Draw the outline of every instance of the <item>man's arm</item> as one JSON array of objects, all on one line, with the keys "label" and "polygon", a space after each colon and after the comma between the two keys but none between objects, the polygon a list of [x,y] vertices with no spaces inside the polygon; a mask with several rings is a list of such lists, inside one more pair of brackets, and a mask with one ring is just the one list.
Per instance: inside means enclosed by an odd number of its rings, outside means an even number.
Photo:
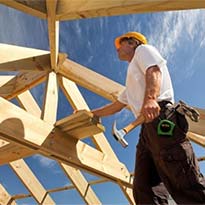
[{"label": "man's arm", "polygon": [[147,69],[145,77],[146,79],[146,86],[144,100],[141,112],[145,118],[145,121],[148,122],[152,121],[155,118],[159,116],[160,108],[158,103],[157,102],[157,97],[158,97],[160,93],[161,77],[161,72],[158,66],[156,65],[157,66],[153,66]]},{"label": "man's arm", "polygon": [[124,104],[117,100],[118,101],[113,102],[110,104],[104,106],[97,109],[91,110],[91,111],[95,116],[102,117],[108,116],[120,111],[121,110],[127,105],[125,104]]}]

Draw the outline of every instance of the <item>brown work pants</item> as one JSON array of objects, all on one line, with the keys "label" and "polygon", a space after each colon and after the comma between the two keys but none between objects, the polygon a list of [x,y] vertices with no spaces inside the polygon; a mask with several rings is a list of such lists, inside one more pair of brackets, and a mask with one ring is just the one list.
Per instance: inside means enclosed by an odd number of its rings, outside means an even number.
[{"label": "brown work pants", "polygon": [[137,146],[136,160],[133,187],[134,198],[137,205],[152,204],[168,204],[169,193],[177,204],[205,204],[205,180],[201,173],[200,174],[198,163],[189,140],[188,140],[186,136],[188,125],[185,117],[177,113],[174,114],[172,120],[176,125],[174,129],[174,133],[172,137],[164,136],[158,136],[157,131],[157,127],[159,120],[163,118],[166,109],[163,103],[161,106],[161,113],[159,118],[150,123],[145,123],[142,125],[139,142]]}]

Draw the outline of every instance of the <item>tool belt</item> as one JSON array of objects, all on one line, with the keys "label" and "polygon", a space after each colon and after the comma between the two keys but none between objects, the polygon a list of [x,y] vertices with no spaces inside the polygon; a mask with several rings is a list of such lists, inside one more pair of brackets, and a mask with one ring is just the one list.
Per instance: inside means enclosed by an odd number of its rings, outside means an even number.
[{"label": "tool belt", "polygon": [[164,136],[169,137],[173,136],[173,134],[176,124],[172,120],[173,117],[176,112],[181,115],[189,117],[192,121],[197,122],[199,121],[199,114],[197,110],[192,107],[188,105],[184,102],[180,100],[177,104],[173,105],[171,102],[167,101],[158,102],[161,108],[163,113],[163,115],[160,115],[159,120],[159,122],[157,128],[157,134],[160,136]]}]

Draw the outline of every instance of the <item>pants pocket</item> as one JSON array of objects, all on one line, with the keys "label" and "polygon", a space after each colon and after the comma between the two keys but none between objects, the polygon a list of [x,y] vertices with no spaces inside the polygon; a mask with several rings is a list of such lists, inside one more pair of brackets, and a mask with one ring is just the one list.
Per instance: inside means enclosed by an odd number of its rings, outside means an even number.
[{"label": "pants pocket", "polygon": [[193,152],[192,146],[191,145],[189,141],[188,141],[183,142],[183,143],[175,145],[168,149],[164,149],[160,151],[160,156],[162,167],[163,172],[169,180],[169,183],[171,183],[171,186],[177,189],[188,189],[195,185],[199,183],[199,169],[197,161]]}]

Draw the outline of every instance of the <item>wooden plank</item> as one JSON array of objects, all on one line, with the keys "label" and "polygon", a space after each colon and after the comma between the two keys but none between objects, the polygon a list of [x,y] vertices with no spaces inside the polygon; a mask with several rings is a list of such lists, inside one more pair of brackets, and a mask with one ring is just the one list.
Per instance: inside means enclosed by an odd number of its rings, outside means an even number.
[{"label": "wooden plank", "polygon": [[[13,143],[9,143],[4,146],[3,145],[0,149],[0,165],[3,165],[13,161],[16,160],[26,157],[30,156],[36,153],[36,151],[32,149],[28,149],[27,147],[22,146],[18,144]],[[1,135],[0,137],[1,139]]]},{"label": "wooden plank", "polygon": [[4,44],[0,43],[0,54],[1,52],[0,59],[0,64],[19,60],[27,58],[30,58],[39,56],[47,54],[49,54],[49,51],[42,50],[31,48],[23,47],[14,45]]},{"label": "wooden plank", "polygon": [[84,87],[99,95],[100,95],[112,101],[116,100],[117,96],[121,93],[124,88],[124,86],[120,85],[120,84],[105,77],[81,65],[70,60],[66,59],[63,64],[56,69],[56,72],[59,73],[67,78]]},{"label": "wooden plank", "polygon": [[7,76],[1,75],[0,78],[0,87],[4,85],[9,82],[9,81],[15,77],[15,75],[5,75]]},{"label": "wooden plank", "polygon": [[189,132],[188,131],[188,135],[187,133],[189,139],[199,145],[205,147],[205,136],[199,135],[195,133]]},{"label": "wooden plank", "polygon": [[[70,103],[74,110],[84,110],[84,109],[89,111],[90,110],[86,102],[80,92],[77,86],[74,82],[67,79],[61,76],[59,76],[59,84],[64,94]],[[104,134],[102,133],[100,133],[92,136],[92,140],[93,140],[95,145],[98,149],[99,150],[116,160],[118,161],[118,159],[111,147]]]},{"label": "wooden plank", "polygon": [[35,150],[38,150],[45,155],[67,164],[78,168],[83,169],[94,174],[104,177],[116,182],[120,181],[124,186],[132,187],[132,184],[130,182],[130,175],[123,172],[125,166],[121,163],[114,162],[107,157],[102,153],[88,145],[72,137],[67,135],[51,125],[42,120],[37,118],[18,107],[4,99],[0,97],[0,106],[5,108],[0,113],[0,134],[4,140],[17,143],[28,147]]},{"label": "wooden plank", "polygon": [[15,201],[12,200],[12,198],[3,186],[4,185],[0,184],[0,205],[16,205]]},{"label": "wooden plank", "polygon": [[44,54],[40,56],[36,56],[19,60],[7,62],[5,63],[1,63],[0,66],[0,71],[43,71],[50,70],[51,66],[50,65],[50,54]]},{"label": "wooden plank", "polygon": [[55,204],[55,203],[42,185],[33,173],[25,162],[24,160],[16,160],[18,161],[14,161],[9,164],[12,169],[17,175],[25,186],[30,192],[34,198],[38,203],[38,204],[47,205],[51,205]]},{"label": "wooden plank", "polygon": [[56,12],[57,4],[57,0],[46,0],[47,16],[48,26],[48,30],[49,42],[51,54],[51,67],[54,68],[57,66],[57,61],[59,45],[59,22],[55,20],[56,18]]},{"label": "wooden plank", "polygon": [[0,96],[5,98],[7,99],[11,99],[15,97],[25,91],[32,88],[41,83],[46,79],[47,71],[34,71],[32,72],[21,72],[18,74],[12,79],[0,87]]},{"label": "wooden plank", "polygon": [[51,72],[48,76],[46,83],[46,87],[45,92],[44,101],[42,113],[42,117],[41,118],[45,120],[45,121],[50,123],[53,124],[56,122],[57,115],[58,101],[58,87],[56,74],[53,72]]},{"label": "wooden plank", "polygon": [[67,134],[72,136],[78,139],[80,139],[91,136],[93,135],[104,131],[104,127],[94,118],[93,114],[85,110],[82,110],[65,118],[60,120],[55,123],[55,126],[64,132],[68,133]]},{"label": "wooden plank", "polygon": [[16,96],[16,98],[19,104],[23,109],[32,114],[35,115],[35,116],[40,118],[41,114],[41,110],[37,103],[33,97],[29,90],[28,90],[24,92],[19,95]]},{"label": "wooden plank", "polygon": [[89,18],[105,16],[123,15],[128,14],[142,13],[153,12],[166,11],[175,10],[192,9],[205,8],[204,1],[202,0],[190,0],[186,1],[182,0],[173,0],[169,1],[163,0],[149,0],[145,1],[139,0],[113,0],[115,1],[105,0],[106,1],[92,0],[87,1],[81,0],[75,1],[59,0],[57,12],[57,20],[67,20],[76,19]]},{"label": "wooden plank", "polygon": [[101,203],[97,196],[95,194],[92,188],[78,169],[70,167],[70,166],[63,164],[61,164],[61,166],[65,172],[77,189],[81,196],[88,205],[101,205]]},{"label": "wooden plank", "polygon": [[0,3],[4,5],[21,11],[37,17],[45,19],[46,18],[46,14],[45,1],[43,0],[39,1],[21,0],[0,0]]}]

